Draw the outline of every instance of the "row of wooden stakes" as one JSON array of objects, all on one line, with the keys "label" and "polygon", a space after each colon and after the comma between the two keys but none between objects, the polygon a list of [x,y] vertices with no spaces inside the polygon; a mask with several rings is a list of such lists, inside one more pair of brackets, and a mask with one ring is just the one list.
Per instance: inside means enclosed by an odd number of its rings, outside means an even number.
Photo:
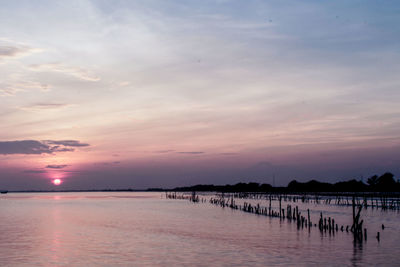
[{"label": "row of wooden stakes", "polygon": [[[279,202],[279,211],[274,211],[271,206],[272,198],[270,195],[269,207],[262,207],[259,203],[256,205],[250,203],[244,202],[243,205],[237,205],[233,194],[229,197],[225,199],[224,195],[220,195],[216,198],[212,197],[208,200],[211,204],[223,207],[223,208],[227,207],[233,209],[264,216],[275,217],[282,219],[286,219],[290,221],[295,221],[297,225],[298,229],[303,228],[311,229],[313,227],[317,227],[322,232],[329,232],[329,234],[334,234],[340,230],[342,232],[351,232],[354,237],[354,242],[362,242],[363,240],[367,241],[367,229],[363,227],[363,220],[360,220],[360,216],[363,206],[356,203],[355,197],[352,198],[353,216],[353,222],[351,228],[348,224],[346,227],[338,225],[332,217],[324,217],[321,211],[318,225],[312,223],[310,216],[310,210],[307,208],[307,217],[302,215],[297,206],[293,208],[289,203],[285,209],[281,207],[282,203],[281,202],[282,198],[278,198]],[[170,194],[166,193],[166,198],[177,199],[186,199],[192,202],[207,202],[206,198],[201,198],[194,192],[190,195],[177,195],[176,192]],[[376,237],[379,242],[380,240],[380,234],[378,231]],[[384,229],[384,225],[382,225],[382,229]],[[356,208],[358,209],[356,213]]]}]

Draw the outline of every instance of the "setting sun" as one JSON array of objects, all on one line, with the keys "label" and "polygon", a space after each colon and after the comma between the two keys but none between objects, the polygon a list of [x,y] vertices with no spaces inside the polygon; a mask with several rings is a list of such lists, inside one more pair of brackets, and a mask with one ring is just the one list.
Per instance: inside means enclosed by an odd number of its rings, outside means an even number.
[{"label": "setting sun", "polygon": [[57,179],[59,178],[55,179],[51,182],[55,185],[60,185],[62,183],[61,179]]}]

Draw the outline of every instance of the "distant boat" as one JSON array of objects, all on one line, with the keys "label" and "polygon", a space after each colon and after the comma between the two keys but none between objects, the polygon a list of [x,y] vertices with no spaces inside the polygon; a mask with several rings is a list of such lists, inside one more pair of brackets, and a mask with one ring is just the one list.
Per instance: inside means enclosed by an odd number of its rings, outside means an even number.
[{"label": "distant boat", "polygon": [[8,192],[6,189],[5,191],[1,191],[0,193],[3,194],[7,194]]}]

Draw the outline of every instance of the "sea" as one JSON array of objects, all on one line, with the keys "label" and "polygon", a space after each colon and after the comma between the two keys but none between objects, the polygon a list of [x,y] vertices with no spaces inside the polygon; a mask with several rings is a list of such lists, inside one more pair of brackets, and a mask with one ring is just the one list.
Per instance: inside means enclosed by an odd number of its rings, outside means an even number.
[{"label": "sea", "polygon": [[[317,227],[299,228],[295,222],[285,219],[263,216],[213,205],[208,202],[211,193],[201,196],[204,202],[194,203],[187,200],[167,199],[164,193],[154,192],[73,192],[69,193],[10,193],[0,195],[0,266],[400,266],[400,211],[385,210],[368,208],[361,211],[362,226],[367,228],[367,239],[360,242],[354,242],[352,233],[344,231],[320,231]],[[304,216],[309,209],[312,223],[318,223],[320,214],[334,218],[337,224],[347,226],[352,224],[352,208],[347,206],[329,205],[313,203],[282,203],[283,208],[287,205],[297,206]],[[250,200],[265,207],[269,205],[267,200]],[[380,241],[375,237],[380,231]],[[277,209],[277,200],[272,207]]]}]

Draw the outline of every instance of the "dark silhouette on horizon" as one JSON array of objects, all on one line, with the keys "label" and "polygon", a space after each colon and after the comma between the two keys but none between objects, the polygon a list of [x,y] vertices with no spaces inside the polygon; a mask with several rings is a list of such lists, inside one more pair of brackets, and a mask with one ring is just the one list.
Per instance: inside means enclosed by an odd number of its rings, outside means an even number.
[{"label": "dark silhouette on horizon", "polygon": [[269,184],[253,182],[245,183],[241,182],[233,185],[228,184],[224,185],[205,184],[201,184],[190,186],[171,188],[154,188],[143,189],[121,188],[113,189],[109,188],[99,189],[82,189],[68,190],[64,189],[54,190],[29,190],[11,191],[3,189],[0,190],[3,194],[10,192],[55,192],[142,192],[146,191],[153,192],[176,191],[178,192],[189,191],[195,191],[204,192],[208,191],[225,192],[260,192],[295,193],[315,193],[319,192],[332,193],[361,192],[387,192],[400,193],[400,181],[395,181],[393,173],[387,172],[380,176],[374,175],[367,179],[367,183],[353,179],[346,181],[342,181],[334,183],[321,182],[316,180],[311,180],[307,182],[300,182],[293,180],[285,187],[275,187]]},{"label": "dark silhouette on horizon", "polygon": [[207,191],[230,192],[344,192],[400,192],[400,181],[395,181],[393,173],[387,172],[380,176],[374,175],[368,179],[366,184],[361,181],[358,181],[354,179],[351,180],[338,182],[333,184],[324,182],[320,182],[316,180],[312,180],[307,182],[300,182],[293,180],[289,183],[287,187],[274,187],[269,184],[260,184],[255,182],[245,183],[239,183],[232,185],[229,184],[225,185],[215,185],[211,184],[203,185],[202,184],[185,187],[178,187],[171,190],[172,191]]}]

